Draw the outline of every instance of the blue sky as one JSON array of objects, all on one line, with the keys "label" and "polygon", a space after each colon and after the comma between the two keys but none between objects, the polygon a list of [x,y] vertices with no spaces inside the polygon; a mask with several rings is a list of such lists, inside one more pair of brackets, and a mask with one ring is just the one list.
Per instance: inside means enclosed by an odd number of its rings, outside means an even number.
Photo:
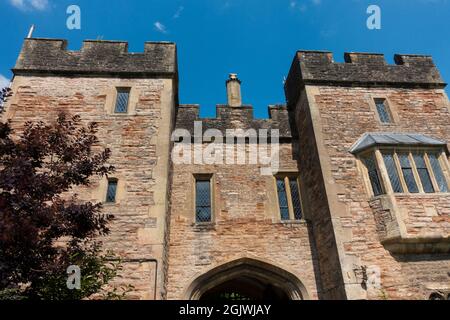
[{"label": "blue sky", "polygon": [[[128,0],[91,1],[85,0],[0,0],[0,28],[2,32],[0,68],[0,83],[11,76],[10,70],[14,65],[23,41],[31,24],[36,24],[35,37],[64,38],[69,40],[69,49],[78,50],[83,39],[127,40],[131,51],[141,52],[145,41],[175,41],[178,45],[180,84],[180,103],[201,103],[202,116],[215,116],[215,104],[226,102],[225,81],[229,72],[238,73],[242,82],[243,98],[245,103],[254,105],[256,117],[262,118],[267,116],[267,104],[284,103],[283,80],[287,73],[296,50],[301,49],[333,51],[336,61],[343,61],[343,53],[347,51],[377,52],[386,54],[388,62],[392,63],[394,53],[432,54],[446,82],[450,82],[450,0],[228,0],[148,0],[144,1]],[[372,4],[380,5],[382,12],[382,30],[370,30],[366,27],[367,7]],[[81,7],[81,30],[68,30],[66,26],[66,9],[72,3]]]}]

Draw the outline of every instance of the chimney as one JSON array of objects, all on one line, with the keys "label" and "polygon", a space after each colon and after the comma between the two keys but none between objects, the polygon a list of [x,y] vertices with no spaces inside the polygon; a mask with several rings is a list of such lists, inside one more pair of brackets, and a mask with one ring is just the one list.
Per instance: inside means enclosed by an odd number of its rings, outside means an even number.
[{"label": "chimney", "polygon": [[237,74],[232,73],[229,75],[229,79],[226,82],[227,91],[228,105],[231,107],[238,107],[242,106],[241,89],[241,81],[238,79]]}]

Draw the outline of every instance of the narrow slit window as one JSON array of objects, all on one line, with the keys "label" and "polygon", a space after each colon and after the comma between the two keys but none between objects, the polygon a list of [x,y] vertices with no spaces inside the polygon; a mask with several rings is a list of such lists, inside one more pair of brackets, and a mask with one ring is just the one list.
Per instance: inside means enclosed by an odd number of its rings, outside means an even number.
[{"label": "narrow slit window", "polygon": [[394,157],[394,155],[389,153],[383,153],[383,157],[385,164],[390,180],[394,193],[403,193],[403,189],[399,176],[395,162]]},{"label": "narrow slit window", "polygon": [[404,153],[405,154],[399,154],[398,156],[399,158],[402,171],[405,181],[406,184],[410,193],[419,193],[419,191],[414,175],[412,166],[408,154]]},{"label": "narrow slit window", "polygon": [[431,178],[428,168],[425,161],[424,154],[417,154],[417,153],[413,155],[417,170],[425,193],[433,193],[435,192]]},{"label": "narrow slit window", "polygon": [[389,110],[387,103],[385,99],[375,99],[375,103],[378,114],[381,122],[386,124],[387,123],[392,123],[392,120],[390,115]]},{"label": "narrow slit window", "polygon": [[285,184],[285,180],[281,178],[280,177],[277,181],[278,196],[280,212],[281,216],[281,220],[285,221],[290,220],[289,206],[288,203],[287,192]]},{"label": "narrow slit window", "polygon": [[117,187],[118,183],[117,179],[109,179],[108,182],[106,199],[106,203],[115,203],[116,201]]},{"label": "narrow slit window", "polygon": [[374,195],[377,196],[383,194],[383,191],[377,167],[375,160],[373,156],[370,156],[365,158],[364,157],[363,161],[368,171],[369,178],[370,180]]},{"label": "narrow slit window", "polygon": [[117,95],[115,109],[115,113],[123,114],[128,112],[130,89],[128,88],[118,88],[117,91]]},{"label": "narrow slit window", "polygon": [[441,166],[439,160],[439,155],[433,154],[428,154],[432,169],[436,179],[437,184],[439,188],[440,192],[449,192],[449,188]]},{"label": "narrow slit window", "polygon": [[289,181],[293,206],[294,216],[295,220],[301,220],[303,215],[302,211],[300,195],[298,181],[294,178],[290,178]]},{"label": "narrow slit window", "polygon": [[204,179],[202,180],[197,180],[196,183],[196,222],[199,223],[212,222],[211,197],[211,183],[210,179]]}]

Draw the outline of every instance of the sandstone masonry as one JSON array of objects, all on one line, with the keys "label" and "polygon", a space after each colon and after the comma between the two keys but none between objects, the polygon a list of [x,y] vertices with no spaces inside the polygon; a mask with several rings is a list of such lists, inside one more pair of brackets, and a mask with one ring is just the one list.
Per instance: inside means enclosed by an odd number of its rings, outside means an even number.
[{"label": "sandstone masonry", "polygon": [[[99,123],[100,146],[112,149],[111,164],[117,168],[114,178],[118,181],[116,203],[105,203],[104,212],[115,215],[110,235],[104,239],[105,248],[112,249],[124,259],[124,269],[117,283],[134,285],[130,299],[193,299],[227,297],[231,294],[249,298],[328,299],[426,299],[436,292],[446,297],[450,292],[450,193],[439,190],[437,173],[431,170],[431,159],[426,158],[435,193],[426,193],[420,182],[419,168],[413,167],[415,177],[421,187],[420,192],[394,192],[389,171],[383,160],[383,152],[437,153],[445,182],[450,186],[449,148],[450,134],[450,105],[444,90],[445,84],[431,58],[427,56],[395,55],[395,65],[388,64],[380,54],[345,53],[345,63],[334,63],[332,53],[319,51],[300,51],[296,53],[285,86],[287,105],[269,106],[270,119],[254,119],[252,106],[241,103],[240,81],[234,73],[227,82],[227,104],[216,106],[217,117],[200,119],[198,105],[179,105],[176,45],[172,43],[146,43],[144,53],[128,53],[126,42],[100,41],[85,41],[80,51],[68,51],[66,40],[26,39],[14,70],[13,97],[7,104],[3,118],[11,120],[15,130],[20,131],[26,121],[52,121],[60,110],[80,115],[83,121]],[[173,148],[172,133],[178,129],[189,133],[195,142],[194,122],[202,122],[203,133],[212,129],[225,134],[230,129],[279,131],[279,171],[271,175],[261,175],[261,164],[219,164],[174,163],[171,156]],[[439,148],[429,143],[418,145],[373,144],[360,153],[351,153],[352,147],[368,133],[420,134],[444,142]],[[293,211],[295,204],[293,187],[298,183],[302,213],[301,219],[282,219],[280,176],[294,185],[286,186],[289,210]],[[197,181],[210,180],[210,219],[206,223],[198,221]],[[105,202],[108,182],[106,178],[93,182],[89,189],[74,190],[82,200]],[[119,88],[129,88],[129,99],[127,113],[114,112]],[[381,193],[375,194],[371,175],[364,161],[368,155],[374,157]],[[381,122],[378,100],[387,104],[390,123]],[[243,148],[247,156],[261,141],[244,141]],[[192,146],[188,154],[207,147],[207,143]],[[401,184],[405,187],[406,180],[399,171]],[[237,143],[227,147],[234,149],[242,147]]]}]

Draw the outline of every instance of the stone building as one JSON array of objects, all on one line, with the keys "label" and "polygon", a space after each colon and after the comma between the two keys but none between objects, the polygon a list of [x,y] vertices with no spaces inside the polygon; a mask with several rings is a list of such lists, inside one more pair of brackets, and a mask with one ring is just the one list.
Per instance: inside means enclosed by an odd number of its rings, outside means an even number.
[{"label": "stone building", "polygon": [[[228,101],[226,105],[218,105],[216,118],[200,119],[198,105],[180,105],[178,97],[177,51],[174,43],[146,43],[144,53],[129,53],[125,42],[85,41],[80,51],[69,51],[65,40],[26,39],[14,69],[13,97],[7,104],[3,118],[11,119],[13,127],[19,132],[25,121],[52,120],[61,109],[80,115],[85,122],[99,122],[101,146],[112,149],[111,164],[117,168],[115,176],[93,181],[90,189],[73,190],[84,200],[103,202],[105,212],[115,215],[110,236],[104,239],[104,246],[124,258],[124,269],[117,283],[133,285],[132,299],[412,299],[447,298],[450,291],[450,171],[449,163],[450,105],[444,90],[446,86],[430,56],[396,55],[392,66],[380,54],[346,53],[344,63],[335,63],[331,52],[297,51],[285,84],[286,105],[269,106],[270,119],[254,119],[252,106],[242,104],[239,79],[233,73],[226,83]],[[277,167],[268,173],[263,164],[251,158],[263,146]],[[195,154],[204,155],[207,148],[215,160],[196,159]],[[234,161],[220,161],[229,151]]]}]

